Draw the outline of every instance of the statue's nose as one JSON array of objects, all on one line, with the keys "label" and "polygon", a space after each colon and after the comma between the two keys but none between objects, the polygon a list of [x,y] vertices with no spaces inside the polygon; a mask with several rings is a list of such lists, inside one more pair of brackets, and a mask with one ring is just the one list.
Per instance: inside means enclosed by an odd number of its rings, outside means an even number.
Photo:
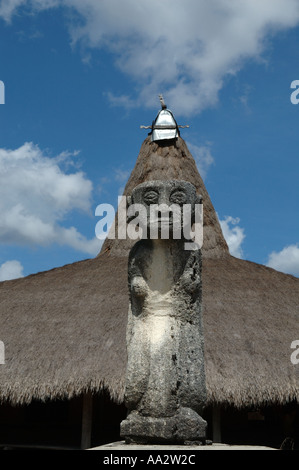
[{"label": "statue's nose", "polygon": [[167,191],[163,190],[161,192],[160,190],[159,200],[159,204],[164,204],[169,205],[169,196]]}]

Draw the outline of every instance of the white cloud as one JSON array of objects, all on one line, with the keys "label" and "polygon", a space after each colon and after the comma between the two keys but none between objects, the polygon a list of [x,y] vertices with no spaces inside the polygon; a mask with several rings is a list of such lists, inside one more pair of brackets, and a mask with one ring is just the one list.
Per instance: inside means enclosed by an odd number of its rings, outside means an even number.
[{"label": "white cloud", "polygon": [[92,184],[82,172],[67,173],[62,170],[63,163],[70,167],[70,152],[63,153],[54,159],[43,154],[39,147],[30,143],[26,143],[19,148],[14,150],[0,149],[0,243],[15,244],[39,245],[44,246],[54,243],[70,246],[80,251],[93,255],[97,253],[99,247],[97,239],[88,240],[73,227],[66,228],[62,226],[63,219],[74,210],[78,210],[91,214],[91,200]]},{"label": "white cloud", "polygon": [[124,169],[120,168],[116,168],[114,174],[115,172],[114,176],[115,180],[119,182],[126,182],[128,178],[130,175],[131,170]]},{"label": "white cloud", "polygon": [[117,96],[115,95],[110,91],[107,92],[103,94],[108,98],[108,100],[112,106],[121,107],[123,107],[127,109],[131,109],[135,107],[136,105],[136,101],[131,98],[127,95],[123,95]]},{"label": "white cloud", "polygon": [[23,267],[21,263],[19,261],[15,260],[10,260],[12,261],[7,261],[0,266],[0,282],[7,280],[17,279],[18,278],[23,277]]},{"label": "white cloud", "polygon": [[294,245],[290,245],[285,247],[279,252],[272,252],[269,256],[267,266],[282,272],[295,275],[295,276],[299,276],[299,248],[298,243]]},{"label": "white cloud", "polygon": [[131,170],[119,168],[118,168],[114,170],[114,179],[119,183],[121,183],[121,185],[118,189],[118,195],[122,195],[124,191],[125,185],[130,175],[131,171]]},{"label": "white cloud", "polygon": [[194,158],[198,168],[200,174],[203,179],[205,179],[208,170],[210,166],[214,163],[214,159],[211,153],[211,142],[204,143],[206,144],[204,145],[198,146],[187,141],[187,145],[191,153]]},{"label": "white cloud", "polygon": [[13,14],[14,12],[15,14],[16,9],[26,2],[26,0],[10,0],[6,1],[2,1],[0,5],[0,16],[7,21],[10,21]]},{"label": "white cloud", "polygon": [[[175,113],[186,114],[197,113],[206,107],[215,105],[226,77],[236,73],[241,69],[246,59],[260,59],[267,45],[270,35],[284,29],[296,26],[299,21],[299,0],[162,0],[153,0],[149,2],[133,0],[13,0],[1,3],[0,15],[9,21],[20,5],[26,5],[37,11],[59,5],[76,12],[68,22],[73,43],[80,41],[89,47],[102,48],[114,53],[116,66],[136,82],[138,93],[133,102],[157,107],[157,94],[162,92]],[[132,107],[132,97],[121,94],[117,97],[117,90],[109,90],[112,103]]]},{"label": "white cloud", "polygon": [[225,216],[224,220],[219,220],[222,230],[225,239],[227,243],[229,248],[230,254],[238,258],[242,258],[243,252],[241,246],[245,238],[244,229],[238,226],[240,219],[238,218],[234,218],[230,216]]}]

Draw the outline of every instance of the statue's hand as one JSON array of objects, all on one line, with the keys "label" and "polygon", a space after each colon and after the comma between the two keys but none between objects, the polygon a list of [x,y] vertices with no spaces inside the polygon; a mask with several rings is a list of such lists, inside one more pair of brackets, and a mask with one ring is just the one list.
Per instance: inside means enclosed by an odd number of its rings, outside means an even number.
[{"label": "statue's hand", "polygon": [[131,290],[134,295],[138,297],[145,297],[148,292],[149,289],[147,284],[143,277],[139,276],[136,276],[132,279],[131,284]]},{"label": "statue's hand", "polygon": [[180,285],[181,288],[190,293],[194,293],[200,286],[200,277],[198,273],[194,271],[195,270],[191,268],[186,270],[185,270],[179,281]]}]

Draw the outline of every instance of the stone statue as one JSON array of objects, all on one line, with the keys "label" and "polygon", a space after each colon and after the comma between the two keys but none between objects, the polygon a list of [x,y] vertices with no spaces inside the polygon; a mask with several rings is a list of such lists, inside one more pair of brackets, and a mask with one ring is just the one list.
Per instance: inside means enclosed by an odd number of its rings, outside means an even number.
[{"label": "stone statue", "polygon": [[[203,334],[201,312],[201,253],[199,249],[189,251],[185,249],[186,238],[174,238],[175,224],[171,217],[167,219],[157,211],[156,218],[150,217],[150,207],[154,204],[175,205],[180,208],[184,204],[190,204],[192,215],[195,205],[201,201],[193,185],[186,181],[150,181],[139,185],[133,189],[130,204],[141,204],[146,208],[147,220],[145,229],[156,228],[159,236],[155,239],[145,238],[138,241],[131,249],[128,268],[130,303],[128,315],[127,338],[127,348],[128,358],[125,397],[125,403],[129,412],[126,420],[121,423],[121,436],[128,443],[174,443],[205,442],[207,423],[200,416],[206,401]],[[169,239],[161,238],[163,225],[169,222]],[[183,222],[180,218],[180,232],[183,236]]]}]

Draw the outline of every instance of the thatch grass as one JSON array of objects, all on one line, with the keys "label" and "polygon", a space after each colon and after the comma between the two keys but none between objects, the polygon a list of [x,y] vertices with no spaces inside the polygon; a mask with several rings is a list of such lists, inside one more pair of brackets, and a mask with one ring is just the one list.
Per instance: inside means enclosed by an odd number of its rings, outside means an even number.
[{"label": "thatch grass", "polygon": [[[197,188],[197,193],[202,195],[203,199],[204,215],[203,257],[220,257],[228,253],[228,248],[225,240],[214,208],[202,179],[199,173],[194,159],[190,153],[184,140],[179,138],[173,143],[154,142],[148,137],[142,144],[135,166],[125,187],[124,192],[125,196],[130,195],[134,187],[145,181],[156,180],[183,180],[191,182]],[[126,256],[130,247],[135,243],[130,240],[110,240],[107,238],[103,244],[102,253],[108,250],[114,255],[119,256]]]},{"label": "thatch grass", "polygon": [[[6,364],[0,367],[0,399],[16,403],[29,403],[33,398],[43,399],[74,396],[86,391],[97,391],[106,388],[115,401],[123,400],[126,360],[125,335],[128,303],[127,286],[127,259],[103,255],[93,260],[84,261],[22,279],[0,283],[1,313],[1,338],[6,348]],[[253,263],[228,256],[220,259],[205,259],[203,265],[203,313],[205,340],[207,385],[209,403],[231,404],[241,406],[274,402],[282,403],[299,397],[299,367],[290,362],[290,345],[298,331],[299,282],[296,278]]]},{"label": "thatch grass", "polygon": [[[0,283],[0,340],[4,341],[6,364],[0,366],[0,400],[14,403],[28,403],[33,399],[69,398],[87,391],[109,390],[112,400],[123,401],[126,364],[126,331],[128,304],[127,267],[128,243],[107,240],[100,255],[94,259],[79,262],[24,278]],[[203,297],[203,321],[204,325],[208,403],[232,405],[239,407],[269,403],[282,403],[299,398],[299,365],[293,365],[290,360],[292,340],[298,339],[299,307],[299,279],[251,262],[240,260],[230,256],[213,207],[192,157],[181,138],[174,146],[160,146],[145,139],[134,170],[125,189],[125,195],[138,183],[147,179],[184,179],[193,182],[204,198]]]},{"label": "thatch grass", "polygon": [[[22,279],[0,283],[1,338],[5,345],[5,365],[0,366],[0,396],[2,400],[8,398],[13,402],[29,402],[34,398],[43,399],[77,395],[85,391],[107,388],[114,400],[122,399],[125,345],[125,338],[115,332],[124,331],[126,326],[127,292],[126,275],[122,284],[117,281],[119,269],[126,271],[126,260],[119,260],[113,267],[108,259],[98,258],[77,263]],[[111,279],[116,281],[111,287]]]},{"label": "thatch grass", "polygon": [[299,367],[292,364],[290,358],[291,352],[290,345],[298,331],[299,280],[292,276],[284,274],[263,266],[229,256],[226,260],[205,260],[204,265],[203,277],[204,323],[205,331],[207,382],[209,394],[209,400],[239,406],[247,406],[268,403],[283,403],[299,397]]}]

